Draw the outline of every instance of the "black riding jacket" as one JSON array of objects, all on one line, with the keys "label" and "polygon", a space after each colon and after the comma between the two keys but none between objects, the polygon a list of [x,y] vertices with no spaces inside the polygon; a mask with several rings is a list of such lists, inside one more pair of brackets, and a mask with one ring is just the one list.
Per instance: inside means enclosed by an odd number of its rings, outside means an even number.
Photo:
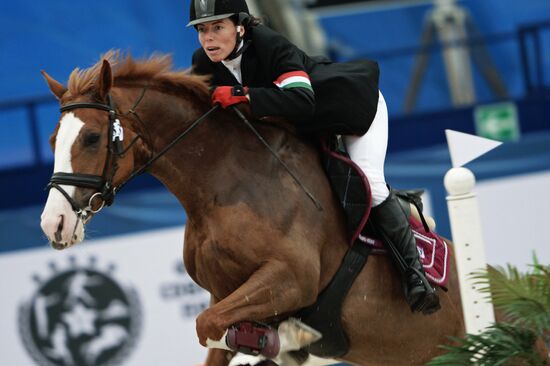
[{"label": "black riding jacket", "polygon": [[[249,87],[250,103],[253,117],[260,118],[266,116],[281,116],[295,122],[299,131],[309,133],[363,134],[368,130],[376,112],[378,100],[378,82],[379,72],[377,63],[367,60],[344,63],[334,63],[325,58],[310,57],[278,33],[263,25],[248,27],[243,40],[249,43],[248,48],[244,51],[241,62],[242,85]],[[195,50],[192,61],[194,74],[211,75],[211,85],[216,86],[232,86],[240,84],[233,75],[221,62],[215,63],[210,60],[202,48]],[[293,83],[294,87],[281,88],[274,83],[293,75],[304,75],[310,78],[312,89],[306,83]]]}]

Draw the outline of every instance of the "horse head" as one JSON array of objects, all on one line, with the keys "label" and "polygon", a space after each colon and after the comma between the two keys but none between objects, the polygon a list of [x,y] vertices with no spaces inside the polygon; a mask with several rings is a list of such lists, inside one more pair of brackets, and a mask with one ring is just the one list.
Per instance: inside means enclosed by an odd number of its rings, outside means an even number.
[{"label": "horse head", "polygon": [[[49,194],[41,219],[41,227],[55,249],[64,249],[82,241],[85,235],[85,225],[93,215],[112,202],[116,188],[133,171],[135,148],[126,148],[137,140],[137,134],[129,128],[122,127],[120,116],[112,99],[113,76],[110,63],[104,59],[102,63],[96,65],[95,69],[89,71],[88,88],[66,87],[43,71],[41,71],[51,91],[61,104],[61,114],[60,119],[50,139],[50,143],[54,153],[54,172],[48,186]],[[71,76],[81,73],[77,68]]]}]

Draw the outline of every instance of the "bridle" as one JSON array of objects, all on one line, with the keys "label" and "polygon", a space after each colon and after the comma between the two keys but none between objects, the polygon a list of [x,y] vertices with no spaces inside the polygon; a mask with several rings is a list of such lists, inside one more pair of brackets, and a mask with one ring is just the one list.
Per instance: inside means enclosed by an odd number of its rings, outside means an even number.
[{"label": "bridle", "polygon": [[[216,105],[200,117],[161,151],[152,157],[138,169],[133,171],[118,187],[113,184],[113,179],[118,169],[118,160],[142,137],[138,134],[124,150],[123,142],[124,134],[118,116],[134,115],[139,122],[144,124],[135,110],[143,98],[148,86],[146,86],[131,109],[126,114],[117,114],[114,102],[110,94],[107,95],[107,104],[91,102],[72,103],[61,106],[60,111],[64,112],[79,109],[96,109],[108,112],[109,121],[107,153],[102,174],[98,175],[78,173],[70,173],[58,172],[53,174],[46,189],[55,188],[67,199],[76,215],[86,224],[92,215],[100,211],[105,206],[109,206],[113,203],[116,193],[133,178],[142,173],[155,161],[163,155],[215,110],[220,106]],[[68,185],[77,187],[94,189],[96,192],[89,198],[87,206],[80,206],[60,185]],[[95,200],[100,200],[98,209],[93,206]]]},{"label": "bridle", "polygon": [[[100,211],[105,205],[109,205],[113,203],[115,192],[115,188],[112,183],[113,178],[118,168],[118,159],[123,156],[125,152],[122,145],[123,137],[123,131],[119,121],[111,95],[107,96],[108,104],[96,103],[90,102],[74,103],[61,106],[60,111],[65,112],[85,108],[102,110],[108,112],[109,123],[108,134],[108,146],[107,155],[103,169],[103,173],[100,175],[77,173],[70,173],[58,172],[53,174],[47,187],[47,189],[55,188],[68,200],[71,205],[74,212],[86,222],[90,213],[94,214]],[[76,202],[60,185],[68,185],[85,188],[90,188],[97,191],[90,198],[86,207],[79,206]],[[93,204],[96,199],[101,199],[99,208],[94,209]]]}]

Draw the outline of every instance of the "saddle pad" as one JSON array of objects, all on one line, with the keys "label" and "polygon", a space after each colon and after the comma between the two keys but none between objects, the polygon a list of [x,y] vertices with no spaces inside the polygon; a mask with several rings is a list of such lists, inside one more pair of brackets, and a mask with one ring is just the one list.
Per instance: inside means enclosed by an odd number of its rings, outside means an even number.
[{"label": "saddle pad", "polygon": [[[334,192],[342,205],[346,219],[348,232],[351,246],[357,241],[365,243],[373,248],[373,254],[387,253],[381,241],[370,234],[372,231],[367,224],[372,202],[369,182],[367,178],[359,167],[353,163],[345,151],[343,144],[338,138],[331,141],[321,141],[321,149],[325,171],[329,179]],[[422,223],[411,216],[409,221],[417,242],[417,246],[428,280],[434,285],[445,286],[447,279],[447,271],[450,254],[447,243],[435,233],[426,231]]]},{"label": "saddle pad", "polygon": [[[442,286],[446,285],[448,278],[448,268],[450,255],[450,251],[447,243],[438,235],[432,232],[427,232],[421,222],[413,217],[410,217],[409,221],[415,237],[420,259],[423,265],[427,278],[433,285]],[[363,234],[359,236],[358,240],[373,248],[372,254],[386,254],[387,252],[382,241],[368,234]]]}]

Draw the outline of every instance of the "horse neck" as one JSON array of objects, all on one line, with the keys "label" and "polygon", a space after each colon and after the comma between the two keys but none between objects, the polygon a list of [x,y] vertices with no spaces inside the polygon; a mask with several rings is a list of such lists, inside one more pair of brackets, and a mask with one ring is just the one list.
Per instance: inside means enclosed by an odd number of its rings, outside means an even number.
[{"label": "horse neck", "polygon": [[[231,146],[242,142],[233,116],[224,112],[216,112],[196,127],[152,165],[149,172],[164,184],[178,199],[185,209],[189,217],[201,215],[204,206],[215,199],[219,192],[220,184],[214,181],[218,179],[224,179],[224,184],[231,184],[232,178],[236,182],[242,178],[230,173],[239,158]],[[210,105],[193,100],[182,95],[175,95],[150,88],[136,109],[142,124],[135,118],[131,118],[133,127],[145,140],[148,154],[157,153],[169,144],[190,125],[210,109]],[[132,107],[132,103],[139,97],[141,89],[129,89],[126,98],[127,108]],[[134,164],[139,167],[145,162],[143,155]]]}]

